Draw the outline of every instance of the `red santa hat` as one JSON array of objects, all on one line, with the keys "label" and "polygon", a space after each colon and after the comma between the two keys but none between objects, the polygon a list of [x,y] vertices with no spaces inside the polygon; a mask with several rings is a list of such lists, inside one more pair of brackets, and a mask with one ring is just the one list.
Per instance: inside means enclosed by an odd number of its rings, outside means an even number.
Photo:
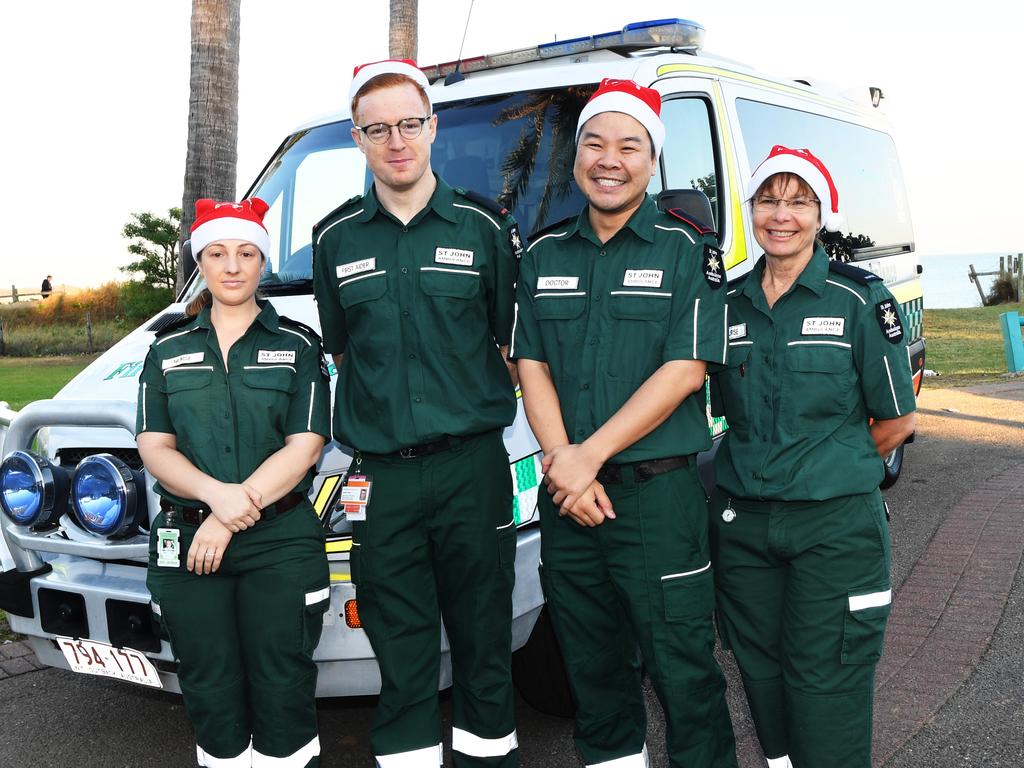
[{"label": "red santa hat", "polygon": [[353,100],[360,89],[373,78],[385,74],[397,74],[405,76],[423,88],[429,101],[429,83],[425,75],[418,67],[415,61],[408,59],[390,59],[361,65],[354,68],[349,93],[349,103]]},{"label": "red santa hat", "polygon": [[201,199],[196,202],[196,217],[191,229],[190,241],[193,257],[198,261],[202,250],[212,242],[231,239],[250,242],[257,246],[264,257],[268,256],[270,248],[270,240],[268,232],[263,223],[263,218],[269,207],[261,198],[253,197],[237,203],[229,202],[218,202],[211,199]]},{"label": "red santa hat", "polygon": [[661,101],[660,95],[656,90],[644,87],[631,80],[621,80],[605,78],[582,110],[578,120],[576,139],[578,141],[585,123],[593,117],[603,112],[618,112],[626,114],[640,122],[648,132],[655,151],[655,157],[659,156],[664,143],[665,129],[660,117]]},{"label": "red santa hat", "polygon": [[764,181],[776,174],[786,172],[797,175],[809,185],[820,202],[820,211],[819,226],[830,232],[838,232],[842,226],[843,219],[839,209],[838,192],[831,175],[822,161],[807,149],[791,149],[781,145],[775,145],[767,157],[754,171],[747,188],[747,198],[752,198]]}]

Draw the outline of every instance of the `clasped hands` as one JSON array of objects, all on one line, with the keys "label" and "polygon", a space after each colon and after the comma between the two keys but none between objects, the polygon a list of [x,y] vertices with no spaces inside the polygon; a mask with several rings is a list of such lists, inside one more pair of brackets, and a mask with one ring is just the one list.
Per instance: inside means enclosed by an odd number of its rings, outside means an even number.
[{"label": "clasped hands", "polygon": [[219,483],[214,493],[205,500],[212,513],[198,528],[187,554],[186,569],[199,575],[210,574],[218,570],[232,535],[255,525],[261,516],[262,494],[252,486],[245,483],[237,484]]},{"label": "clasped hands", "polygon": [[585,444],[565,444],[552,449],[543,457],[542,466],[545,485],[559,511],[560,516],[569,516],[580,525],[594,527],[603,523],[606,518],[614,520],[615,514],[610,501],[601,483],[595,479],[604,461]]}]

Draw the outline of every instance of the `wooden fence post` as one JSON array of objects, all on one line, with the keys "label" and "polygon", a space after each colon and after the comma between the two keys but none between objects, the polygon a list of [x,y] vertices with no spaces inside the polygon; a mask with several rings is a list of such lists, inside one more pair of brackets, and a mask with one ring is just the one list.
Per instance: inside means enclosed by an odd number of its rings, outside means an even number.
[{"label": "wooden fence post", "polygon": [[3,323],[3,319],[4,318],[0,317],[0,356],[6,355],[6,343],[4,338]]},{"label": "wooden fence post", "polygon": [[12,285],[12,303],[14,303],[18,302],[18,293],[16,285]]},{"label": "wooden fence post", "polygon": [[978,278],[978,274],[973,264],[969,264],[969,279],[975,284],[983,307],[987,306],[984,293]]},{"label": "wooden fence post", "polygon": [[93,351],[93,333],[91,319],[91,311],[86,311],[86,321],[87,343],[88,351],[91,355]]}]

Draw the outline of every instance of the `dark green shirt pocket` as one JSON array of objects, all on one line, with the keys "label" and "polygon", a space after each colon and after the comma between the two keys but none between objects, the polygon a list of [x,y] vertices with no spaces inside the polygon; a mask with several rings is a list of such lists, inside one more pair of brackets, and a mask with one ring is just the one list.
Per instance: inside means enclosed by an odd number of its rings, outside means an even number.
[{"label": "dark green shirt pocket", "polygon": [[876,587],[849,591],[847,611],[845,617],[841,660],[843,664],[873,664],[878,662],[882,653],[886,623],[891,607],[891,587],[880,588]]},{"label": "dark green shirt pocket", "polygon": [[342,281],[339,285],[339,300],[343,308],[347,309],[353,306],[369,301],[381,298],[387,289],[386,269],[375,272],[355,276]]},{"label": "dark green shirt pocket", "polygon": [[611,316],[617,319],[657,321],[663,321],[668,316],[671,305],[671,292],[650,291],[614,290],[610,292],[609,300]]},{"label": "dark green shirt pocket", "polygon": [[713,576],[710,563],[707,565],[688,572],[666,575],[661,578],[665,618],[669,622],[681,622],[709,618],[714,610],[714,593]]},{"label": "dark green shirt pocket", "polygon": [[294,393],[296,386],[296,370],[294,366],[286,364],[269,364],[265,365],[248,365],[243,368],[243,382],[247,387],[262,390],[273,390],[288,393]]},{"label": "dark green shirt pocket", "polygon": [[782,412],[779,421],[794,433],[826,433],[837,426],[849,413],[855,400],[853,389],[855,374],[851,348],[843,342],[825,343],[812,343],[790,342],[785,355],[787,382],[782,391]]},{"label": "dark green shirt pocket", "polygon": [[586,305],[586,293],[582,291],[575,291],[571,292],[543,292],[534,295],[534,311],[538,320],[570,320],[578,318],[582,315]]},{"label": "dark green shirt pocket", "polygon": [[436,267],[423,267],[420,271],[420,286],[422,291],[429,296],[462,299],[471,299],[478,295],[480,288],[480,272],[473,270]]}]

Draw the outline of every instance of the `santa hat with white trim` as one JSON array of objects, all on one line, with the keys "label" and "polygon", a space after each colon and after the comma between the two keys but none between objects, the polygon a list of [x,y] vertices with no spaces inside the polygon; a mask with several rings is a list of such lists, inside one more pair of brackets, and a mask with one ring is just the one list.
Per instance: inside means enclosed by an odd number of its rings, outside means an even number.
[{"label": "santa hat with white trim", "polygon": [[648,132],[655,151],[655,157],[659,156],[664,143],[665,129],[660,117],[661,101],[660,95],[656,90],[644,87],[631,80],[606,79],[602,80],[598,88],[584,107],[579,116],[576,135],[577,143],[586,122],[596,115],[606,112],[618,112],[626,114],[640,122]]},{"label": "santa hat with white trim", "polygon": [[190,245],[194,259],[198,261],[203,249],[211,243],[222,240],[242,240],[255,244],[264,256],[268,256],[270,249],[269,233],[263,223],[263,218],[269,207],[261,198],[253,197],[237,203],[229,202],[218,202],[211,199],[201,199],[196,202],[196,217],[191,229]]},{"label": "santa hat with white trim", "polygon": [[775,145],[765,160],[755,169],[747,188],[747,196],[749,200],[767,179],[778,173],[791,173],[798,176],[810,186],[820,202],[820,211],[819,226],[830,232],[838,232],[844,223],[839,208],[838,191],[828,170],[822,161],[807,149],[791,149],[781,145]]},{"label": "santa hat with white trim", "polygon": [[352,80],[349,91],[349,102],[351,103],[361,88],[372,79],[382,74],[396,74],[403,75],[422,87],[429,103],[429,81],[413,60],[409,59],[390,59],[361,65],[354,68]]}]

